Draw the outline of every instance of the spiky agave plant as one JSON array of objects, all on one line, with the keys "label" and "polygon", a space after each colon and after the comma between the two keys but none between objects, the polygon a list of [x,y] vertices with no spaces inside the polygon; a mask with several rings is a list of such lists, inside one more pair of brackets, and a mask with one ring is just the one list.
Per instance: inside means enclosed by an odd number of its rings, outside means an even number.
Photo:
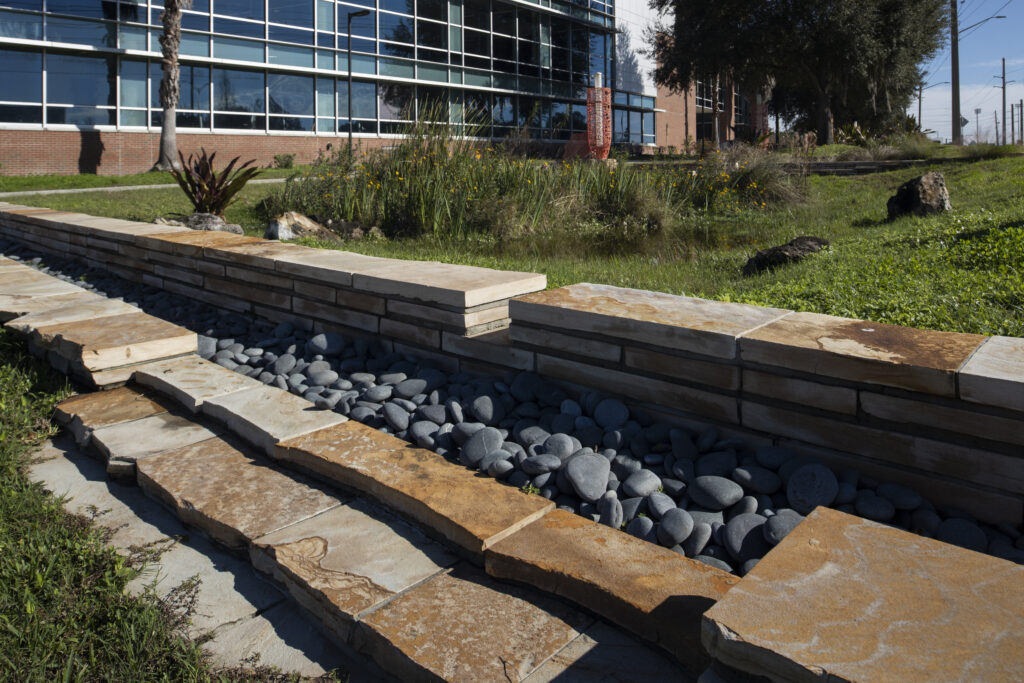
[{"label": "spiky agave plant", "polygon": [[198,158],[191,153],[187,160],[178,152],[182,170],[170,169],[176,180],[188,197],[197,213],[210,213],[223,218],[224,210],[238,199],[237,195],[250,180],[262,171],[249,165],[255,164],[255,159],[249,160],[236,169],[235,166],[241,157],[233,158],[224,169],[218,173],[214,167],[215,153],[208,155],[203,147]]}]

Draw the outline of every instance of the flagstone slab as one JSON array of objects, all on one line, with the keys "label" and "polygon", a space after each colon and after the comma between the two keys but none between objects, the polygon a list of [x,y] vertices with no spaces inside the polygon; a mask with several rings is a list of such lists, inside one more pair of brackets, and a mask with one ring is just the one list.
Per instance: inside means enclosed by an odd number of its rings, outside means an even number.
[{"label": "flagstone slab", "polygon": [[259,386],[205,399],[202,405],[202,412],[226,424],[232,432],[262,449],[266,454],[274,456],[276,443],[347,422],[347,418],[332,411],[317,410],[312,403],[281,389],[260,384]]},{"label": "flagstone slab", "polygon": [[741,582],[704,615],[703,642],[714,659],[740,670],[777,680],[798,681],[1002,681],[1019,680],[1024,664],[1024,566],[936,541],[819,506],[749,572]]},{"label": "flagstone slab", "polygon": [[337,286],[348,287],[352,285],[352,275],[353,271],[371,272],[374,267],[391,263],[389,259],[369,256],[343,251],[305,248],[301,250],[294,250],[277,255],[275,266],[277,271],[306,278],[316,282],[329,283]]},{"label": "flagstone slab", "polygon": [[359,625],[353,639],[357,649],[367,654],[401,680],[490,681],[521,681],[593,623],[593,619],[559,602],[525,588],[500,585],[466,564],[460,564],[450,573],[442,574],[399,596],[366,617]]},{"label": "flagstone slab", "polygon": [[136,312],[99,319],[71,322],[36,328],[32,334],[33,341],[42,347],[55,352],[70,361],[79,362],[91,372],[191,353],[197,351],[197,335],[187,329],[141,312]]},{"label": "flagstone slab", "polygon": [[54,419],[68,429],[80,445],[86,443],[94,430],[116,424],[140,419],[167,412],[167,406],[157,397],[133,387],[122,387],[103,392],[95,392],[73,396],[59,403],[54,410]]},{"label": "flagstone slab", "polygon": [[995,336],[988,338],[963,366],[958,373],[960,397],[967,401],[1012,409],[1024,412],[1024,339],[1012,337]]},{"label": "flagstone slab", "polygon": [[455,564],[457,558],[440,545],[430,540],[419,531],[378,507],[359,499],[257,539],[250,548],[253,565],[258,569],[272,575],[287,587],[292,596],[341,638],[347,640],[354,622],[386,601]]},{"label": "flagstone slab", "polygon": [[106,460],[108,474],[112,476],[134,476],[137,462],[141,459],[219,436],[222,430],[219,426],[208,427],[172,413],[162,413],[133,421],[100,428],[92,432],[91,443]]},{"label": "flagstone slab", "polygon": [[644,645],[605,623],[599,621],[554,655],[526,679],[527,683],[590,683],[594,681],[614,681],[618,683],[652,683],[658,681],[690,681],[694,678],[661,653]]},{"label": "flagstone slab", "polygon": [[52,325],[95,319],[138,312],[138,308],[117,299],[109,299],[94,294],[96,298],[86,301],[80,301],[59,307],[27,314],[5,323],[5,326],[24,334],[28,334],[35,329]]},{"label": "flagstone slab", "polygon": [[184,231],[149,235],[141,235],[135,239],[135,243],[141,247],[163,252],[185,256],[197,257],[201,256],[204,248],[211,246],[231,246],[262,241],[260,238],[216,231],[197,230],[185,229]]},{"label": "flagstone slab", "polygon": [[701,615],[727,593],[740,579],[736,576],[685,557],[667,549],[563,510],[554,510],[542,518],[492,546],[485,553],[486,571],[492,576],[524,583],[558,595],[586,608],[652,642],[660,644],[695,672],[702,671],[709,663],[700,641]]},{"label": "flagstone slab", "polygon": [[414,520],[463,549],[474,559],[479,559],[484,550],[552,510],[555,503],[540,496],[532,496],[450,462],[434,452],[410,447],[403,441],[351,420],[346,423],[283,442],[277,446],[276,457],[339,484],[365,493]]},{"label": "flagstone slab", "polygon": [[737,356],[736,339],[751,330],[790,314],[788,310],[725,302],[720,302],[648,291],[587,283],[582,283],[516,298],[509,303],[513,325],[520,322],[598,335],[604,338],[628,339],[652,345],[724,359],[733,359]]},{"label": "flagstone slab", "polygon": [[146,493],[168,505],[186,523],[201,528],[216,540],[230,547],[243,547],[255,538],[301,521],[337,506],[342,501],[312,486],[301,477],[287,474],[275,469],[270,461],[246,453],[235,444],[220,438],[213,438],[147,457],[137,462],[137,481]]},{"label": "flagstone slab", "polygon": [[51,295],[23,295],[19,294],[9,295],[0,294],[0,322],[6,322],[21,316],[33,313],[62,308],[79,303],[88,304],[105,297],[80,288],[73,290]]},{"label": "flagstone slab", "polygon": [[152,388],[171,397],[194,413],[198,413],[206,400],[242,390],[264,386],[259,381],[235,372],[195,355],[189,355],[162,361],[157,361],[135,371],[134,378],[138,384]]},{"label": "flagstone slab", "polygon": [[546,288],[546,276],[542,274],[523,272],[493,270],[479,267],[420,261],[411,262],[393,259],[384,264],[376,264],[359,272],[353,272],[353,288],[387,296],[393,296],[462,308],[466,308],[499,301]]},{"label": "flagstone slab", "polygon": [[882,385],[952,397],[956,395],[956,372],[986,338],[981,335],[924,330],[812,313],[795,313],[745,335],[739,342],[742,361],[774,366],[857,382]]},{"label": "flagstone slab", "polygon": [[42,297],[63,294],[81,292],[85,291],[81,287],[57,278],[46,275],[32,269],[30,273],[23,273],[19,272],[0,275],[0,295],[25,297],[34,296]]}]

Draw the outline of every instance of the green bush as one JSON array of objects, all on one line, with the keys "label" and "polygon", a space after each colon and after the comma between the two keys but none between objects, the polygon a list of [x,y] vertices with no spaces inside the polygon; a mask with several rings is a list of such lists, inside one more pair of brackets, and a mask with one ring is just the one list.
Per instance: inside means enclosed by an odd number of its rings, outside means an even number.
[{"label": "green bush", "polygon": [[296,155],[292,153],[281,153],[274,155],[274,167],[281,169],[289,169],[293,168]]}]

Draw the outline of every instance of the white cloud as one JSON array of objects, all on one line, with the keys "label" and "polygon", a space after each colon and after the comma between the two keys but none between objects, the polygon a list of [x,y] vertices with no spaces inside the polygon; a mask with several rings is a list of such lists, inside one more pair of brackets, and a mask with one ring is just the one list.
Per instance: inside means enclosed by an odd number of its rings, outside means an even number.
[{"label": "white cloud", "polygon": [[[1002,59],[998,60],[993,60],[973,63],[968,66],[972,67],[1001,68],[1002,64]],[[1024,58],[1012,58],[1006,60],[1006,67],[1011,67],[1024,65]]]}]

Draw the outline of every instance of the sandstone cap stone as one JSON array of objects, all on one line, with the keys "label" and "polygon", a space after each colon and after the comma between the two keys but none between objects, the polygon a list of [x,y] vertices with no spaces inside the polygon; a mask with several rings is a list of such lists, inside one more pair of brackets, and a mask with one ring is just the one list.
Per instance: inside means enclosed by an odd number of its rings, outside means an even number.
[{"label": "sandstone cap stone", "polygon": [[1012,337],[995,336],[988,338],[963,366],[958,374],[960,397],[967,401],[1001,407],[1024,412],[1024,339]]},{"label": "sandstone cap stone", "polygon": [[936,541],[830,509],[818,507],[703,616],[703,642],[713,658],[748,673],[786,681],[967,680],[990,681],[1019,679],[1024,663],[1024,566]]},{"label": "sandstone cap stone", "polygon": [[123,301],[115,299],[108,299],[95,294],[90,298],[82,298],[64,305],[28,313],[5,323],[5,326],[21,333],[26,334],[37,328],[59,324],[107,317],[137,312],[138,309]]},{"label": "sandstone cap stone", "polygon": [[260,387],[261,383],[254,379],[235,372],[195,355],[189,355],[148,364],[134,373],[134,379],[140,385],[152,388],[171,397],[194,413],[199,411],[206,400],[245,389]]},{"label": "sandstone cap stone", "polygon": [[14,294],[10,295],[0,294],[0,322],[6,322],[21,316],[32,313],[67,307],[79,303],[88,304],[102,298],[96,294],[76,287],[72,290],[65,290],[49,295]]},{"label": "sandstone cap stone", "polygon": [[140,419],[100,428],[93,431],[91,443],[107,461],[107,473],[113,476],[134,476],[137,461],[150,456],[216,437],[221,430],[215,426],[210,428],[169,412],[164,412]]},{"label": "sandstone cap stone", "polygon": [[79,444],[84,443],[94,429],[139,419],[166,412],[168,407],[158,397],[133,387],[120,387],[109,391],[88,393],[69,397],[54,408],[54,420],[67,427]]}]

